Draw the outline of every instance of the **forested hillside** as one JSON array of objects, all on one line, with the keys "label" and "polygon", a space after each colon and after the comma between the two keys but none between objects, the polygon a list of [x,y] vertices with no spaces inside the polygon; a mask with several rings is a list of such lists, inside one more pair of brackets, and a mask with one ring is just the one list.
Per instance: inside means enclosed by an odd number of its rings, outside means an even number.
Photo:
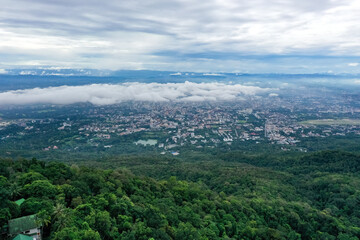
[{"label": "forested hillside", "polygon": [[[130,167],[131,171],[125,168],[107,169],[55,162],[45,162],[34,159],[30,160],[0,159],[0,226],[3,226],[3,238],[7,237],[6,226],[9,219],[35,214],[42,225],[44,239],[191,239],[340,239],[360,239],[360,176],[359,172],[360,156],[355,154],[332,151],[326,151],[291,158],[281,157],[269,163],[269,159],[242,155],[236,152],[219,156],[217,160],[205,161],[176,162],[171,164],[146,164]],[[22,198],[26,200],[19,206],[14,201]]]}]

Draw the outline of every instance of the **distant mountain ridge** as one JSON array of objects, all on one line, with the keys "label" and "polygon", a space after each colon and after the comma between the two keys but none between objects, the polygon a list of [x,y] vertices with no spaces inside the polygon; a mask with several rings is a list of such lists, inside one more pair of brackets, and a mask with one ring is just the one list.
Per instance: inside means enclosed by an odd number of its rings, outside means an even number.
[{"label": "distant mountain ridge", "polygon": [[360,76],[360,74],[340,73],[330,73],[326,72],[312,73],[301,74],[275,73],[255,73],[233,72],[200,72],[178,71],[176,70],[172,71],[150,70],[104,70],[84,68],[85,69],[69,68],[65,68],[49,67],[47,68],[28,68],[8,69],[4,69],[0,72],[0,76],[7,75],[34,76],[128,76],[126,77],[135,76],[139,77],[142,76],[157,76],[168,75],[176,77],[177,76],[203,76],[212,77],[235,76],[261,76],[265,77],[278,76],[311,77],[334,77],[339,76],[344,77],[348,76],[349,77]]},{"label": "distant mountain ridge", "polygon": [[205,73],[193,72],[163,71],[141,70],[121,70],[117,71],[88,69],[76,69],[41,68],[37,69],[7,69],[0,72],[0,92],[15,90],[34,88],[41,88],[54,87],[66,85],[71,86],[94,84],[119,84],[127,82],[156,83],[181,83],[188,81],[200,83],[203,82],[223,82],[229,84],[236,84],[254,85],[262,87],[278,88],[283,87],[288,83],[295,84],[300,83],[307,86],[315,86],[328,87],[331,85],[337,88],[339,84],[350,84],[358,86],[360,75],[344,74],[335,74],[323,73],[307,74],[257,73],[223,73],[203,72]]}]

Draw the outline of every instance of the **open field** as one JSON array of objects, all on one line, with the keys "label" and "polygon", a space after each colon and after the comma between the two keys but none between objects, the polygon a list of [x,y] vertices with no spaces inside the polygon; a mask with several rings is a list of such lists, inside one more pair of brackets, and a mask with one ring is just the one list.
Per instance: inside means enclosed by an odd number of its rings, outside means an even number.
[{"label": "open field", "polygon": [[300,124],[309,125],[360,125],[360,119],[320,119],[316,120],[312,120],[304,121],[300,122]]}]

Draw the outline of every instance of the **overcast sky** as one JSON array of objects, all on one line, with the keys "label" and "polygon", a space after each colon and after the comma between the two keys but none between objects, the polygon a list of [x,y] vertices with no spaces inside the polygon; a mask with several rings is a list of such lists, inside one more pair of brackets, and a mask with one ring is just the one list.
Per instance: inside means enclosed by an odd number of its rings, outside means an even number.
[{"label": "overcast sky", "polygon": [[183,0],[131,0],[127,1],[105,0],[100,1],[86,0],[0,0],[0,74],[8,68],[49,66],[60,67],[106,69],[140,69],[212,72],[277,72],[298,73],[321,72],[360,72],[360,0]]}]

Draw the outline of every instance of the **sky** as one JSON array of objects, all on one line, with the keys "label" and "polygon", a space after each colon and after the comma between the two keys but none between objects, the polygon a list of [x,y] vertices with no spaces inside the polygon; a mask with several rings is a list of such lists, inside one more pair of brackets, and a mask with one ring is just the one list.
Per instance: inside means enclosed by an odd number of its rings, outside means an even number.
[{"label": "sky", "polygon": [[36,68],[41,67],[105,69],[114,70],[126,69],[133,70],[147,69],[154,70],[208,72],[283,73],[360,73],[360,0],[220,0],[157,0],[145,1],[131,0],[127,1],[107,0],[100,1],[90,0],[0,0],[0,75],[12,68]]}]

